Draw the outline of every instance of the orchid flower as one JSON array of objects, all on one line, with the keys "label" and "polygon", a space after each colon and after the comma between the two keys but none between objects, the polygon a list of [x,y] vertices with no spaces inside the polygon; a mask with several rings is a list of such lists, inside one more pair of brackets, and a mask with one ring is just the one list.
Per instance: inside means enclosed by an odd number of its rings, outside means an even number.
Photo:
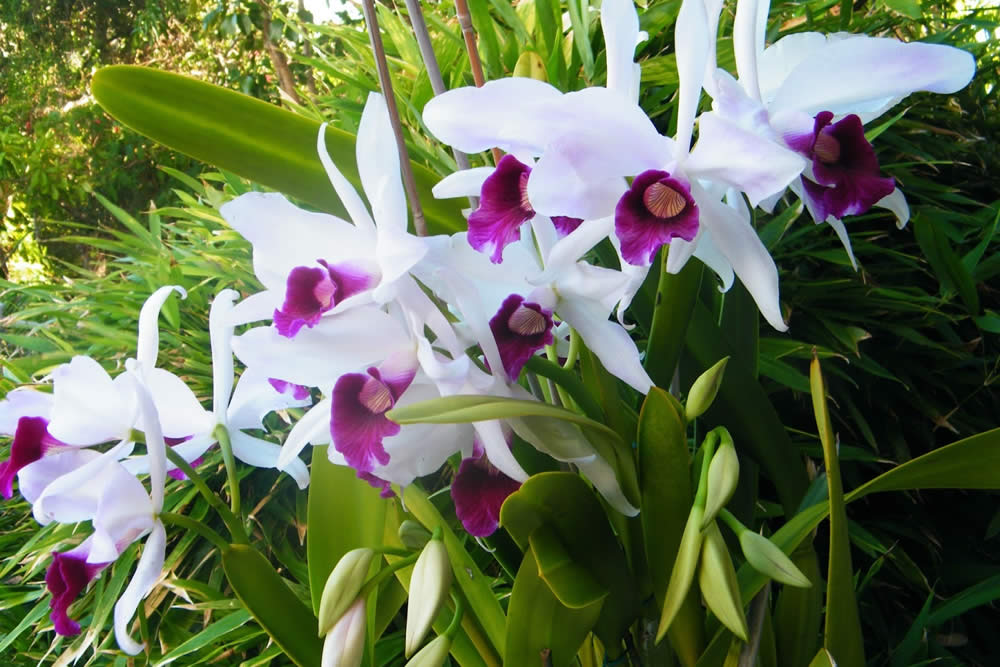
[{"label": "orchid flower", "polygon": [[[949,46],[902,41],[843,33],[800,33],[787,36],[765,49],[766,21],[770,4],[768,0],[738,0],[733,38],[739,82],[720,69],[712,77],[713,112],[703,115],[736,124],[805,157],[809,162],[800,179],[792,184],[817,223],[827,222],[834,228],[856,269],[856,263],[841,217],[865,212],[873,206],[888,208],[896,215],[899,228],[905,225],[910,214],[904,197],[892,178],[882,177],[874,151],[864,135],[863,124],[875,119],[914,91],[953,93],[968,84],[975,72],[975,60],[969,53]],[[777,197],[762,199],[761,204],[769,211]]]}]

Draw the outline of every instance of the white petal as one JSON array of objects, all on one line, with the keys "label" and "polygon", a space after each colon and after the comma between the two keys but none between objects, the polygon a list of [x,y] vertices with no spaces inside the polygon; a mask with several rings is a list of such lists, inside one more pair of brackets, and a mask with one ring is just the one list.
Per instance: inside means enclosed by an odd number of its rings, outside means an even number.
[{"label": "white petal", "polygon": [[263,418],[272,411],[281,410],[291,407],[301,407],[310,405],[311,401],[309,397],[302,399],[295,399],[292,391],[279,392],[271,384],[268,377],[264,375],[256,368],[247,368],[240,377],[230,402],[227,414],[227,425],[234,429],[263,429]]},{"label": "white petal", "polygon": [[701,114],[699,125],[699,139],[685,166],[685,171],[693,177],[717,182],[746,192],[752,206],[756,206],[761,200],[784,191],[790,182],[800,175],[807,163],[800,155],[779,144],[744,129],[714,113]]},{"label": "white petal", "polygon": [[148,594],[161,576],[165,558],[166,536],[164,526],[160,521],[156,521],[145,545],[134,575],[116,604],[114,610],[114,627],[116,640],[121,650],[133,656],[142,651],[143,645],[133,640],[129,635],[128,626],[140,603]]},{"label": "white petal", "polygon": [[680,238],[676,238],[672,239],[669,245],[669,252],[667,258],[666,267],[667,273],[675,274],[680,272],[686,264],[689,259],[694,255],[701,240],[707,234],[703,225],[699,225],[698,235],[693,241],[688,242]]},{"label": "white petal", "polygon": [[643,395],[654,385],[640,362],[638,349],[628,334],[618,323],[609,321],[603,307],[594,302],[581,299],[560,299],[558,315],[576,329],[587,346],[599,359],[608,371],[631,386]]},{"label": "white petal", "polygon": [[575,230],[555,243],[545,260],[546,268],[542,275],[530,280],[535,284],[546,284],[553,281],[557,275],[573,265],[596,245],[613,233],[614,227],[614,218],[610,216],[604,218],[588,220],[584,222]]},{"label": "white petal", "polygon": [[405,233],[407,225],[407,204],[400,175],[400,154],[390,122],[385,99],[379,93],[370,93],[361,118],[356,142],[358,171],[368,200],[371,204],[373,216],[380,231],[393,231],[397,233]]},{"label": "white petal", "polygon": [[227,422],[227,411],[233,388],[234,368],[232,346],[234,327],[231,321],[234,300],[240,296],[232,289],[224,289],[217,294],[212,302],[209,322],[213,377],[213,413],[216,423],[226,426]]},{"label": "white petal", "polygon": [[163,305],[172,292],[177,291],[182,298],[186,298],[186,292],[182,287],[169,285],[157,289],[144,303],[140,312],[138,327],[137,352],[137,362],[145,368],[152,368],[156,365],[159,341],[158,322],[159,315]]},{"label": "white petal", "polygon": [[67,444],[86,446],[119,439],[126,435],[133,424],[136,414],[135,399],[130,387],[121,382],[114,382],[104,369],[92,358],[77,355],[69,364],[64,364],[53,371],[54,400],[51,421],[48,428],[50,435]]},{"label": "white petal", "polygon": [[831,216],[826,222],[833,228],[844,247],[848,255],[852,267],[857,272],[857,264],[848,233],[844,224],[841,220],[836,219]]},{"label": "white petal", "polygon": [[517,481],[522,482],[526,481],[528,476],[514,457],[508,444],[500,422],[494,419],[493,421],[475,422],[473,426],[483,446],[488,459],[500,472]]},{"label": "white petal", "polygon": [[30,389],[16,389],[9,392],[3,401],[0,401],[0,434],[4,435],[13,436],[17,428],[17,423],[21,417],[41,417],[49,421],[53,404],[53,394],[44,393]]},{"label": "white petal", "polygon": [[332,160],[326,148],[325,133],[327,122],[320,125],[317,141],[317,152],[330,181],[342,203],[356,226],[369,231],[374,229],[374,222],[363,201],[356,191]]},{"label": "white petal", "polygon": [[902,229],[905,227],[910,217],[909,207],[902,191],[897,187],[893,192],[875,203],[875,206],[885,208],[894,213],[897,219],[897,228]]},{"label": "white petal", "polygon": [[135,393],[137,397],[143,423],[150,468],[150,497],[152,501],[154,512],[159,513],[163,508],[166,471],[166,446],[157,410],[147,385],[143,383],[140,374],[129,372],[135,382]]},{"label": "white petal", "polygon": [[265,320],[272,320],[274,311],[282,307],[284,299],[284,290],[268,289],[251,295],[234,305],[229,314],[229,325],[234,326]]},{"label": "white petal", "polygon": [[[719,19],[724,0],[704,0],[704,5],[707,21],[707,36],[711,44],[715,44],[717,39]],[[714,97],[715,93],[715,80],[714,75],[717,67],[716,48],[709,48],[707,54],[704,76],[703,85],[707,93]]]},{"label": "white petal", "polygon": [[458,197],[479,196],[484,182],[494,171],[495,167],[476,167],[455,172],[447,176],[437,183],[432,189],[433,196],[440,199]]},{"label": "white petal", "polygon": [[[239,430],[234,429],[229,432],[235,457],[247,464],[264,468],[277,468],[281,447],[265,440],[251,436]],[[299,458],[293,458],[280,469],[293,477],[300,489],[306,489],[309,483],[309,473],[304,463]]]},{"label": "white petal", "polygon": [[741,84],[748,95],[755,100],[761,100],[758,70],[758,57],[764,49],[766,22],[769,6],[769,0],[738,0],[733,29],[733,44],[737,71]]},{"label": "white petal", "polygon": [[[846,33],[835,33],[830,35],[814,32],[806,32],[785,36],[769,47],[758,53],[757,62],[760,92],[760,98],[766,105],[770,103],[791,72],[805,59],[826,47],[828,39],[837,40],[851,36]],[[776,107],[774,111],[781,111]]]},{"label": "white petal", "polygon": [[[34,504],[43,494],[48,485],[54,481],[101,457],[99,452],[87,448],[77,450],[68,450],[44,457],[27,465],[18,471],[19,492],[30,503]],[[89,518],[89,514],[85,509],[77,507],[85,518],[80,520],[85,520]]]},{"label": "white petal", "polygon": [[550,119],[540,117],[537,113],[538,108],[561,97],[562,93],[551,85],[531,78],[511,77],[490,81],[480,88],[466,87],[445,92],[428,102],[423,111],[423,121],[434,136],[444,143],[468,153],[480,152],[496,146],[508,152],[526,151],[535,155],[540,154],[551,137]]},{"label": "white petal", "polygon": [[[709,46],[709,27],[705,6],[702,0],[684,0],[677,18],[675,29],[676,59],[679,79],[676,145],[674,156],[679,160],[688,152],[708,58]],[[714,48],[715,40],[710,44]]]},{"label": "white petal", "polygon": [[[162,368],[155,368],[146,377],[145,381],[154,402],[160,426],[164,435],[173,438],[180,438],[212,431],[215,422],[211,413],[203,408],[192,391],[179,377]],[[146,432],[148,425],[143,418],[137,422],[137,428]]]},{"label": "white petal", "polygon": [[754,229],[736,211],[709,195],[696,184],[692,184],[692,190],[700,209],[700,222],[707,228],[720,251],[731,264],[735,273],[753,297],[759,309],[771,326],[780,331],[788,330],[781,315],[777,267]]},{"label": "white petal", "polygon": [[623,93],[632,102],[631,94],[634,82],[634,55],[639,35],[639,23],[633,0],[604,0],[601,5],[601,24],[606,46],[607,68],[607,88]]},{"label": "white petal", "polygon": [[[95,457],[72,451],[42,458],[21,470],[18,479],[27,483],[19,489],[24,496],[35,496],[32,509],[35,519],[42,525],[55,521],[61,523],[73,523],[92,519],[96,513],[99,500],[107,485],[113,482],[116,468],[121,468],[117,460],[131,452],[132,442],[123,441],[110,450]],[[42,492],[34,495],[40,487]]]},{"label": "white petal", "polygon": [[707,229],[703,229],[699,237],[694,256],[696,257],[717,274],[721,282],[719,289],[723,293],[730,289],[734,281],[734,273],[732,265],[726,257],[720,252],[713,239],[711,234]]},{"label": "white petal", "polygon": [[[894,39],[853,36],[847,39],[828,40],[825,46],[809,54],[791,72],[776,92],[771,106],[775,109],[796,109],[812,114],[827,110],[837,114],[858,113],[866,121],[879,115],[899,99],[917,91],[952,93],[962,88],[970,82],[975,72],[975,59],[968,52],[948,46],[922,43],[903,43]],[[786,40],[780,40],[773,48],[777,48]]]},{"label": "white petal", "polygon": [[107,473],[102,480],[102,488],[93,522],[94,530],[92,547],[87,561],[94,563],[110,562],[116,559],[126,547],[153,528],[154,518],[154,507],[149,495],[139,481],[120,464],[115,463],[107,467]]},{"label": "white petal", "polygon": [[402,276],[409,271],[426,255],[428,248],[421,238],[411,235],[404,231],[397,232],[383,230],[381,226],[378,232],[377,259],[381,274],[381,281],[372,296],[377,303],[385,303],[393,298],[392,290],[396,287],[395,283]]},{"label": "white petal", "polygon": [[379,309],[369,306],[360,306],[340,314],[326,317],[315,327],[301,329],[294,339],[283,337],[272,327],[257,327],[233,339],[233,348],[238,358],[247,366],[255,366],[260,374],[305,386],[331,389],[340,375],[377,363],[397,349],[411,345],[407,331],[398,321]]},{"label": "white petal", "polygon": [[600,456],[596,456],[592,460],[581,462],[576,464],[585,477],[587,477],[608,503],[619,512],[626,516],[632,517],[639,514],[639,509],[630,504],[624,494],[618,481],[614,470],[607,461]]},{"label": "white petal", "polygon": [[298,456],[307,445],[325,445],[331,443],[331,431],[330,427],[331,413],[331,398],[326,398],[318,403],[303,415],[290,431],[276,460],[276,467],[281,470],[294,466]]}]

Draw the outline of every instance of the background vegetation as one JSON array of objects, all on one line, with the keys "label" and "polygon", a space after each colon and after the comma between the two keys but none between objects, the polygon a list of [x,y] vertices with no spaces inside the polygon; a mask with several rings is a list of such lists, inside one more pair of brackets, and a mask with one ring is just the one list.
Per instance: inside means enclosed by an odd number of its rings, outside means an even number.
[{"label": "background vegetation", "polygon": [[[367,37],[346,12],[338,24],[314,25],[300,4],[243,0],[73,3],[66,0],[3,0],[0,16],[0,209],[5,212],[0,249],[0,281],[0,395],[80,353],[116,363],[134,354],[134,326],[140,304],[155,287],[170,282],[189,288],[188,301],[168,303],[162,346],[168,361],[206,399],[211,391],[205,304],[219,287],[254,290],[248,246],[222,223],[215,209],[251,185],[164,149],[112,122],[88,96],[87,85],[96,66],[137,62],[210,80],[355,130],[366,93],[378,87]],[[972,85],[952,96],[912,96],[889,121],[876,142],[882,167],[902,184],[913,209],[912,224],[898,231],[886,213],[848,220],[860,269],[854,272],[831,229],[814,225],[791,199],[758,224],[782,272],[782,298],[792,330],[781,336],[764,329],[760,342],[730,341],[748,359],[759,344],[761,380],[804,454],[822,465],[808,394],[807,364],[814,347],[824,356],[847,488],[896,463],[995,425],[1000,409],[1000,305],[996,229],[1000,221],[1000,108],[1000,10],[967,2],[806,0],[774,3],[768,41],[801,30],[864,32],[953,44],[976,54],[980,71]],[[992,664],[1000,650],[994,631],[1000,621],[1000,506],[994,493],[935,492],[872,497],[849,510],[859,599],[870,664]],[[86,632],[71,641],[53,636],[42,580],[51,549],[74,533],[73,527],[39,530],[25,502],[5,502],[0,520],[0,655],[14,663],[111,664],[114,644],[106,622],[134,558],[133,548],[78,606]],[[167,578],[145,605],[143,633],[155,638],[149,660],[185,664],[282,664],[277,650],[228,593],[211,546],[192,535],[176,535],[168,550]],[[604,45],[588,2],[472,0],[470,4],[487,79],[533,70],[565,90],[602,83]],[[286,477],[247,469],[243,488],[259,528],[254,537],[305,596],[305,498]],[[422,130],[420,111],[433,94],[402,4],[382,3],[378,8],[412,155],[443,174],[454,168],[453,158]],[[680,0],[653,0],[640,18],[651,39],[642,45],[643,106],[668,133],[676,85],[671,28]],[[472,82],[453,7],[445,3],[423,8],[448,87]],[[208,510],[188,485],[172,483],[167,504],[198,518]],[[738,312],[746,297],[738,288],[723,298],[707,283],[705,298],[721,320]],[[392,665],[401,635],[389,631],[378,649]],[[731,7],[726,8],[720,30],[731,33]],[[209,458],[204,469],[220,475],[219,461]],[[761,515],[781,511],[770,505],[757,508]]]}]

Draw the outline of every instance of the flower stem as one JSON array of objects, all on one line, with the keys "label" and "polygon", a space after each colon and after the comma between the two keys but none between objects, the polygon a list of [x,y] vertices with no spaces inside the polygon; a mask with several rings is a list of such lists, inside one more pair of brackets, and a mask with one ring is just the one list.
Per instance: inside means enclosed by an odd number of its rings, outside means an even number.
[{"label": "flower stem", "polygon": [[230,494],[230,501],[232,513],[237,519],[241,521],[241,502],[238,476],[235,459],[227,428],[220,423],[212,433],[219,443],[222,452],[224,465],[226,469]]},{"label": "flower stem", "polygon": [[449,625],[446,629],[443,634],[452,639],[456,636],[464,614],[465,608],[464,598],[452,591],[451,596],[455,606],[454,615]]},{"label": "flower stem", "polygon": [[420,553],[418,552],[405,557],[398,561],[389,565],[382,569],[364,584],[357,597],[365,597],[383,581],[397,571],[414,564],[419,557]]},{"label": "flower stem", "polygon": [[600,406],[593,398],[583,383],[577,375],[563,368],[559,365],[539,356],[532,356],[524,366],[533,373],[551,379],[566,391],[583,411],[586,416],[603,423],[604,414]]},{"label": "flower stem", "polygon": [[213,543],[221,552],[229,547],[228,542],[218,533],[202,523],[184,515],[162,511],[159,515],[160,519],[167,523],[179,526],[185,529],[196,533]]},{"label": "flower stem", "polygon": [[203,478],[180,454],[168,447],[166,451],[167,458],[188,477],[212,508],[216,510],[229,530],[233,540],[238,543],[247,544],[249,540],[244,528],[231,511],[209,487]]}]

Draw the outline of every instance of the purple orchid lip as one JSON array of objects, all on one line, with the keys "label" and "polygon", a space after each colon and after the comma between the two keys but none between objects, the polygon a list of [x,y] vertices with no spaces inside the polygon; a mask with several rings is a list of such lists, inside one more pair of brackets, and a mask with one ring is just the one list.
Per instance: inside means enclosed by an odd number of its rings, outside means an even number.
[{"label": "purple orchid lip", "polygon": [[274,310],[273,321],[280,335],[293,338],[303,326],[312,327],[318,323],[323,314],[344,300],[369,288],[374,282],[373,277],[356,267],[347,264],[331,265],[321,259],[316,261],[323,268],[302,266],[295,267],[289,274],[286,284],[286,295],[282,308]]},{"label": "purple orchid lip", "polygon": [[699,215],[698,208],[687,184],[664,171],[648,170],[635,177],[629,189],[618,202],[615,213],[615,231],[621,243],[622,257],[632,265],[645,265],[651,263],[657,250],[675,238],[691,241],[697,236],[699,225]]},{"label": "purple orchid lip", "polygon": [[55,446],[65,446],[62,442],[52,437],[47,431],[48,421],[41,417],[31,417],[25,416],[18,420],[13,440],[10,449],[10,458],[6,461],[0,463],[0,493],[4,498],[9,500],[13,495],[13,480],[17,473],[26,466],[42,458],[47,450]]},{"label": "purple orchid lip", "polygon": [[395,497],[395,493],[391,487],[391,482],[375,475],[369,472],[358,472],[357,477],[368,483],[372,487],[380,490],[380,497],[385,498],[390,498]]},{"label": "purple orchid lip", "polygon": [[551,219],[558,233],[563,237],[568,235],[577,229],[583,221],[583,218],[578,218],[566,216],[552,216]]},{"label": "purple orchid lip", "polygon": [[63,636],[72,636],[80,634],[80,624],[68,617],[68,608],[93,579],[106,567],[107,563],[90,565],[82,555],[67,553],[53,553],[53,561],[47,570],[45,578],[47,588],[52,595],[50,602],[51,610],[51,619],[54,624],[56,633]]},{"label": "purple orchid lip", "polygon": [[825,111],[815,116],[813,132],[807,134],[786,136],[785,141],[793,149],[812,160],[812,179],[802,176],[801,181],[811,212],[818,221],[865,213],[878,201],[892,193],[895,188],[895,179],[882,177],[874,149],[865,137],[862,123],[857,115],[849,115],[832,125],[833,112]]},{"label": "purple orchid lip", "polygon": [[504,368],[510,380],[515,382],[523,367],[535,352],[554,342],[552,331],[553,323],[551,311],[545,309],[536,303],[525,302],[524,297],[512,293],[504,301],[495,315],[489,322],[490,328],[496,341]]},{"label": "purple orchid lip", "polygon": [[383,439],[400,433],[400,426],[385,417],[385,412],[392,408],[414,378],[415,370],[400,372],[397,376],[383,375],[381,368],[370,367],[365,374],[357,373],[345,374],[338,379],[333,390],[331,412],[331,434],[335,449],[343,455],[347,463],[360,473],[371,473],[376,465],[388,465],[390,458],[382,443]]},{"label": "purple orchid lip", "polygon": [[456,514],[469,534],[478,537],[486,537],[492,534],[498,527],[501,506],[507,497],[519,489],[521,484],[500,472],[490,463],[481,451],[478,456],[463,459],[451,486],[451,494],[456,510]]},{"label": "purple orchid lip", "polygon": [[296,384],[283,380],[275,378],[268,378],[269,384],[279,393],[284,394],[290,392],[295,400],[303,400],[309,398],[310,394],[309,388],[303,385]]},{"label": "purple orchid lip", "polygon": [[470,215],[468,221],[468,242],[474,249],[484,252],[491,249],[491,262],[501,263],[504,248],[509,244],[520,239],[520,225],[534,217],[535,213],[527,197],[527,184],[531,169],[511,155],[505,155],[498,163],[494,171],[482,184],[479,208]]}]

